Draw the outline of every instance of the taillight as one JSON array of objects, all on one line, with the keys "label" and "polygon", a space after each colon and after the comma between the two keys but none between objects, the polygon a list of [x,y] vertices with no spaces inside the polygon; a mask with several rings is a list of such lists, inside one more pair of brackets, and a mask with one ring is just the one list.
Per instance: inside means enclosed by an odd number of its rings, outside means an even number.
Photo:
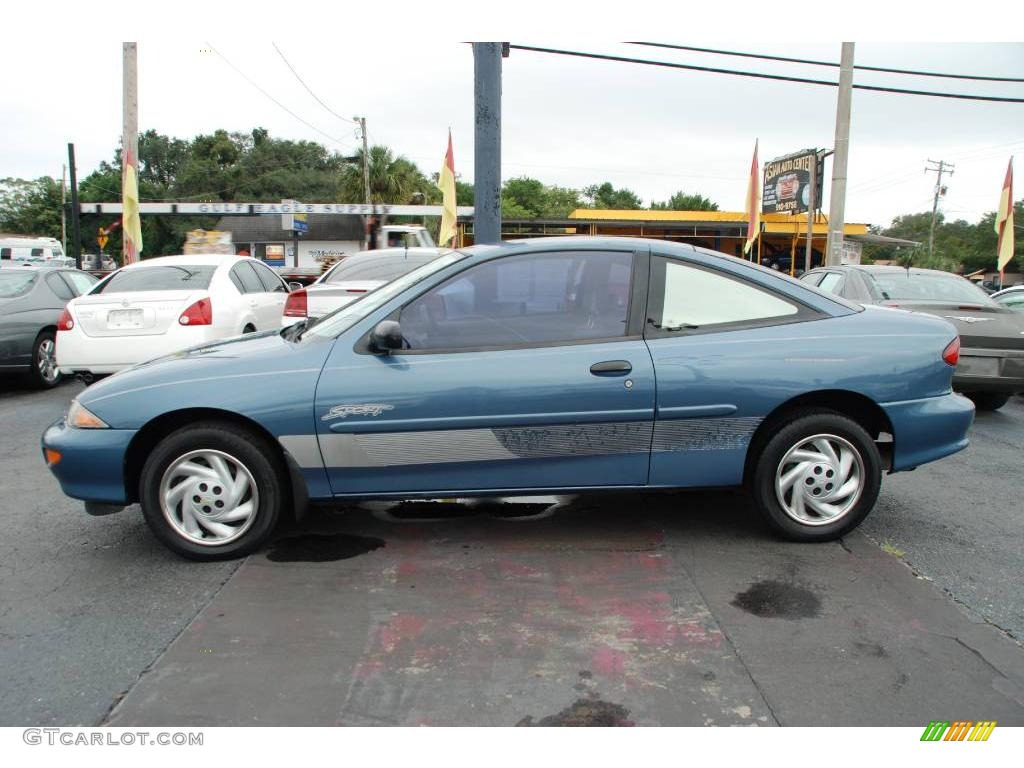
[{"label": "taillight", "polygon": [[956,366],[958,362],[960,354],[960,339],[958,335],[943,351],[942,358],[946,363],[952,366]]},{"label": "taillight", "polygon": [[197,301],[188,307],[179,318],[179,323],[184,326],[212,325],[212,306],[211,302],[208,298],[204,298]]},{"label": "taillight", "polygon": [[283,313],[285,317],[307,317],[307,291],[303,288],[289,293],[285,304]]},{"label": "taillight", "polygon": [[74,321],[68,309],[65,307],[58,321],[57,326],[57,331],[69,331],[73,329],[74,325]]}]

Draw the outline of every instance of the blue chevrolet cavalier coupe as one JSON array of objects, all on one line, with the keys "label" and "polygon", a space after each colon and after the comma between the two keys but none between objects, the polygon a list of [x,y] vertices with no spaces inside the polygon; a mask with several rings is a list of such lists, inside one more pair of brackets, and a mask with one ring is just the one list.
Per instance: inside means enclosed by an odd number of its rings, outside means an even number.
[{"label": "blue chevrolet cavalier coupe", "polygon": [[788,538],[806,541],[832,540],[857,526],[875,505],[882,472],[908,470],[964,449],[974,410],[950,385],[960,344],[954,327],[940,318],[854,304],[738,259],[686,245],[633,239],[567,237],[452,250],[316,322],[195,348],[128,369],[86,389],[43,435],[44,456],[67,495],[84,500],[87,512],[104,515],[137,501],[154,533],[169,548],[195,560],[237,556],[259,547],[283,516],[301,514],[308,500],[573,493],[597,490],[745,485],[771,527]]}]

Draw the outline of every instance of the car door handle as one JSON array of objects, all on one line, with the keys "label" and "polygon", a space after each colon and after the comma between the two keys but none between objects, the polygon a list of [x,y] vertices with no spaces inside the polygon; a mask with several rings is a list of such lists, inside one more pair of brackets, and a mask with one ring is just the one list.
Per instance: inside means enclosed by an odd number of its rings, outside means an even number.
[{"label": "car door handle", "polygon": [[630,362],[623,360],[611,360],[595,363],[590,367],[590,371],[593,375],[600,376],[618,376],[625,375],[631,372],[632,367]]}]

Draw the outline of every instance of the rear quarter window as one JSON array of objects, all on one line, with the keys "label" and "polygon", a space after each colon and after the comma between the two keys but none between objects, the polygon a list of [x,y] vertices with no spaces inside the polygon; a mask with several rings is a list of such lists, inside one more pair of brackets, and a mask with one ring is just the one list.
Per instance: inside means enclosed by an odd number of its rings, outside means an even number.
[{"label": "rear quarter window", "polygon": [[5,270],[0,273],[0,298],[15,298],[26,294],[32,287],[38,278],[38,273],[31,272],[27,270],[23,271]]}]

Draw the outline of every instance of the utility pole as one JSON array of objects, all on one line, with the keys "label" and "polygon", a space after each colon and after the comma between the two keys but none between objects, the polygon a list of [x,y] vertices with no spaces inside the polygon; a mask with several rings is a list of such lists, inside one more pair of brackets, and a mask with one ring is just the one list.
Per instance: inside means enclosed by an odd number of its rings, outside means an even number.
[{"label": "utility pole", "polygon": [[359,117],[358,120],[360,125],[363,148],[363,173],[365,204],[371,204],[371,197],[369,177],[369,167],[368,140],[366,128],[366,117]]},{"label": "utility pole", "polygon": [[505,46],[499,42],[484,42],[472,44],[474,62],[475,130],[474,165],[474,242],[478,244],[490,244],[499,243],[501,239],[501,72]]},{"label": "utility pole", "polygon": [[62,224],[62,251],[67,256],[67,230],[66,226],[67,212],[66,189],[66,181],[67,167],[65,163],[62,167],[61,198]]},{"label": "utility pole", "polygon": [[854,43],[845,41],[842,45],[835,134],[834,154],[829,217],[829,228],[826,251],[826,265],[840,265],[843,251],[845,206],[851,109],[854,53]]},{"label": "utility pole", "polygon": [[81,269],[82,265],[81,254],[80,211],[75,160],[74,143],[68,143],[68,166],[70,170],[71,200],[72,240],[72,253],[76,263],[76,268]]},{"label": "utility pole", "polygon": [[928,163],[935,167],[926,167],[925,172],[937,172],[937,177],[933,202],[933,207],[929,238],[929,257],[932,257],[934,246],[934,234],[937,217],[937,209],[939,197],[945,194],[945,189],[942,185],[942,177],[944,173],[948,173],[952,177],[955,166],[942,160],[936,161],[929,159]]},{"label": "utility pole", "polygon": [[[124,42],[123,47],[123,126],[122,149],[122,203],[124,195],[125,174],[130,166],[138,169],[138,99],[137,76],[137,42]],[[126,224],[122,214],[122,230],[123,243],[130,238],[129,232],[133,231]],[[128,263],[124,247],[122,253],[122,263]],[[140,258],[139,253],[129,254],[136,259]]]},{"label": "utility pole", "polygon": [[[367,205],[371,204],[371,196],[369,178],[369,166],[368,139],[366,127],[366,117],[356,117],[352,118],[360,125],[361,136],[363,148],[363,165],[364,201]],[[371,215],[367,215],[363,217],[364,227],[364,249],[371,247],[369,240],[371,239],[370,226]]]},{"label": "utility pole", "polygon": [[821,203],[816,199],[817,175],[818,162],[817,155],[817,150],[814,151],[814,159],[811,166],[810,177],[808,210],[807,233],[807,240],[805,250],[805,259],[804,272],[809,271],[812,267],[813,231],[813,227],[815,219],[815,209]]}]

